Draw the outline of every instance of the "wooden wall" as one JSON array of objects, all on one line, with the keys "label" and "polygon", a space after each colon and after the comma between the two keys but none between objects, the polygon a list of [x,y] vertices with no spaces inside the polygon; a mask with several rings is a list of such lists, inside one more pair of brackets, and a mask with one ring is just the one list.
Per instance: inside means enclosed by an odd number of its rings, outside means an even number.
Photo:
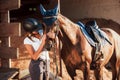
[{"label": "wooden wall", "polygon": [[[22,22],[25,18],[32,17],[36,18],[41,19],[41,16],[39,11],[37,8],[39,7],[39,4],[49,4],[49,0],[0,0],[0,30],[0,80],[1,78],[3,79],[4,74],[1,74],[2,73],[4,72],[8,74],[9,70],[7,69],[12,69],[14,68],[18,70],[19,68],[18,74],[19,72],[19,76],[17,77],[21,78],[25,76],[26,75],[28,75],[28,71],[25,70],[28,69],[30,58],[30,57],[27,52],[23,44],[23,40],[25,36],[24,31],[22,28]],[[2,68],[6,68],[7,71],[3,71],[4,69]],[[8,78],[9,77],[4,78],[7,80]],[[34,10],[32,9],[36,9]],[[37,12],[36,10],[37,9]]]},{"label": "wooden wall", "polygon": [[66,16],[72,20],[75,20],[73,19],[77,20],[85,18],[103,18],[108,20],[110,19],[120,24],[120,15],[119,17],[120,11],[120,0],[61,0],[61,13],[65,16]]},{"label": "wooden wall", "polygon": [[13,36],[15,38],[13,39],[19,38],[19,37],[21,34],[21,28],[20,23],[10,23],[10,16],[9,11],[11,10],[20,8],[20,0],[0,0],[0,56],[1,60],[0,73],[0,79],[5,79],[5,80],[15,77],[17,74],[18,76],[19,70],[17,69],[13,69],[11,66],[11,59],[17,59],[19,56],[19,48],[16,46],[12,46],[14,43],[13,44],[11,40]]}]

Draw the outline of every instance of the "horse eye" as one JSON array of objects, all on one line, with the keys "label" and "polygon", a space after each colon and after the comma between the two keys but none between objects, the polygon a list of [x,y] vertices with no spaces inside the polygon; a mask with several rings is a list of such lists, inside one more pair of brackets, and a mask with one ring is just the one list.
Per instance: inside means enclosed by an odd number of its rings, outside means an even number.
[{"label": "horse eye", "polygon": [[52,26],[57,26],[57,23],[56,23]]}]

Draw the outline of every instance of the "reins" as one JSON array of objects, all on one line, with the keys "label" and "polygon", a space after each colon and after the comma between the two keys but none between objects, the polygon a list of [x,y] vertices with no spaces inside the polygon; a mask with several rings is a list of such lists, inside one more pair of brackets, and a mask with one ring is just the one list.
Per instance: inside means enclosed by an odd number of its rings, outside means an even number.
[{"label": "reins", "polygon": [[53,51],[54,50],[55,63],[56,67],[56,76],[55,76],[56,78],[58,74],[58,70],[57,57],[57,53],[56,49],[57,51],[57,46],[56,39],[59,33],[59,22],[57,21],[56,29],[55,34],[55,39],[53,41],[54,47]]},{"label": "reins", "polygon": [[[60,75],[62,78],[62,68],[61,55],[60,49],[61,45],[60,40],[58,38],[59,42],[59,48],[58,46],[59,50],[58,52],[59,54],[60,66]],[[56,43],[56,40],[55,42],[57,35],[58,37],[59,31],[60,33],[59,21],[57,19],[56,23],[57,23],[56,27],[55,36],[54,42]],[[54,53],[55,59],[56,63],[55,61],[56,67],[56,78],[58,74],[58,67],[56,54],[57,47],[56,45],[56,50],[54,47]],[[58,13],[60,13],[60,0],[58,0],[58,6],[59,8]],[[56,16],[55,15],[55,17],[56,17]]]},{"label": "reins", "polygon": [[[55,23],[55,26],[53,25],[54,26],[53,28],[55,28],[54,32],[55,36],[54,39],[50,40],[52,41],[50,47],[53,48],[53,53],[54,53],[54,59],[53,59],[53,62],[55,61],[55,65],[56,65],[56,75],[55,75],[55,79],[58,76],[58,63],[57,63],[57,52],[58,52],[59,55],[59,60],[60,60],[60,75],[62,77],[62,62],[61,62],[61,53],[60,52],[61,43],[60,43],[60,40],[57,37],[58,37],[58,35],[60,33],[60,24],[59,24],[59,21],[57,20],[57,17],[58,17],[57,13],[54,15],[53,16],[44,16],[43,19],[47,21],[47,18],[49,21],[50,19],[54,19],[53,21],[55,20],[54,24]],[[58,0],[58,9],[57,10],[58,10],[58,14],[60,13],[60,0]],[[59,50],[57,51],[57,50]],[[55,19],[54,18],[55,18]],[[51,25],[51,24],[50,25]],[[59,45],[58,45],[59,44]]]}]

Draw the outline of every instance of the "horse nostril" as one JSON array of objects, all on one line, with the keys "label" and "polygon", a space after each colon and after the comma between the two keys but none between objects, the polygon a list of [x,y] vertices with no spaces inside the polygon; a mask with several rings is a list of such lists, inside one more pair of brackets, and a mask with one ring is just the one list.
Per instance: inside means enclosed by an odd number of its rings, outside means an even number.
[{"label": "horse nostril", "polygon": [[51,40],[47,43],[51,45],[52,45],[52,41]]},{"label": "horse nostril", "polygon": [[51,38],[47,39],[50,41],[53,41],[53,39]]},{"label": "horse nostril", "polygon": [[45,46],[46,49],[50,51],[52,49],[53,45],[53,39],[50,38],[49,37]]}]

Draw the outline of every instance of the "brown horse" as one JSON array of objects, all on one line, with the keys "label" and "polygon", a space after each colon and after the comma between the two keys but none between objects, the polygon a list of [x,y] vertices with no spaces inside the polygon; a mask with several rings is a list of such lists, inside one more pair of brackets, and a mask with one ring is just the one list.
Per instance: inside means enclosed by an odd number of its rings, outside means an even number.
[{"label": "brown horse", "polygon": [[[51,34],[55,35],[57,31],[58,32],[60,32],[57,35],[58,38],[61,43],[62,46],[60,50],[61,54],[61,56],[64,62],[66,67],[69,74],[72,79],[73,80],[76,75],[76,69],[81,69],[84,75],[84,80],[90,80],[91,78],[90,69],[90,65],[92,61],[95,51],[95,49],[89,44],[78,25],[72,22],[72,21],[60,14],[57,14],[57,15],[56,19],[52,25],[49,25],[48,23],[47,32],[51,32]],[[112,30],[107,28],[103,28],[102,30],[106,33],[109,39],[112,44],[111,46],[109,43],[106,43],[104,48],[102,48],[102,49],[104,56],[104,60],[99,64],[99,68],[94,71],[98,74],[96,75],[95,73],[96,78],[96,80],[103,80],[103,69],[105,65],[109,62],[111,63],[112,67],[112,80],[120,80],[119,78],[120,64],[120,37],[116,32]],[[45,17],[48,18],[49,20],[49,17]],[[51,15],[50,18],[52,18]],[[56,28],[60,27],[59,28],[59,29]],[[44,17],[44,14],[43,15]],[[57,26],[59,27],[56,27]]]}]

